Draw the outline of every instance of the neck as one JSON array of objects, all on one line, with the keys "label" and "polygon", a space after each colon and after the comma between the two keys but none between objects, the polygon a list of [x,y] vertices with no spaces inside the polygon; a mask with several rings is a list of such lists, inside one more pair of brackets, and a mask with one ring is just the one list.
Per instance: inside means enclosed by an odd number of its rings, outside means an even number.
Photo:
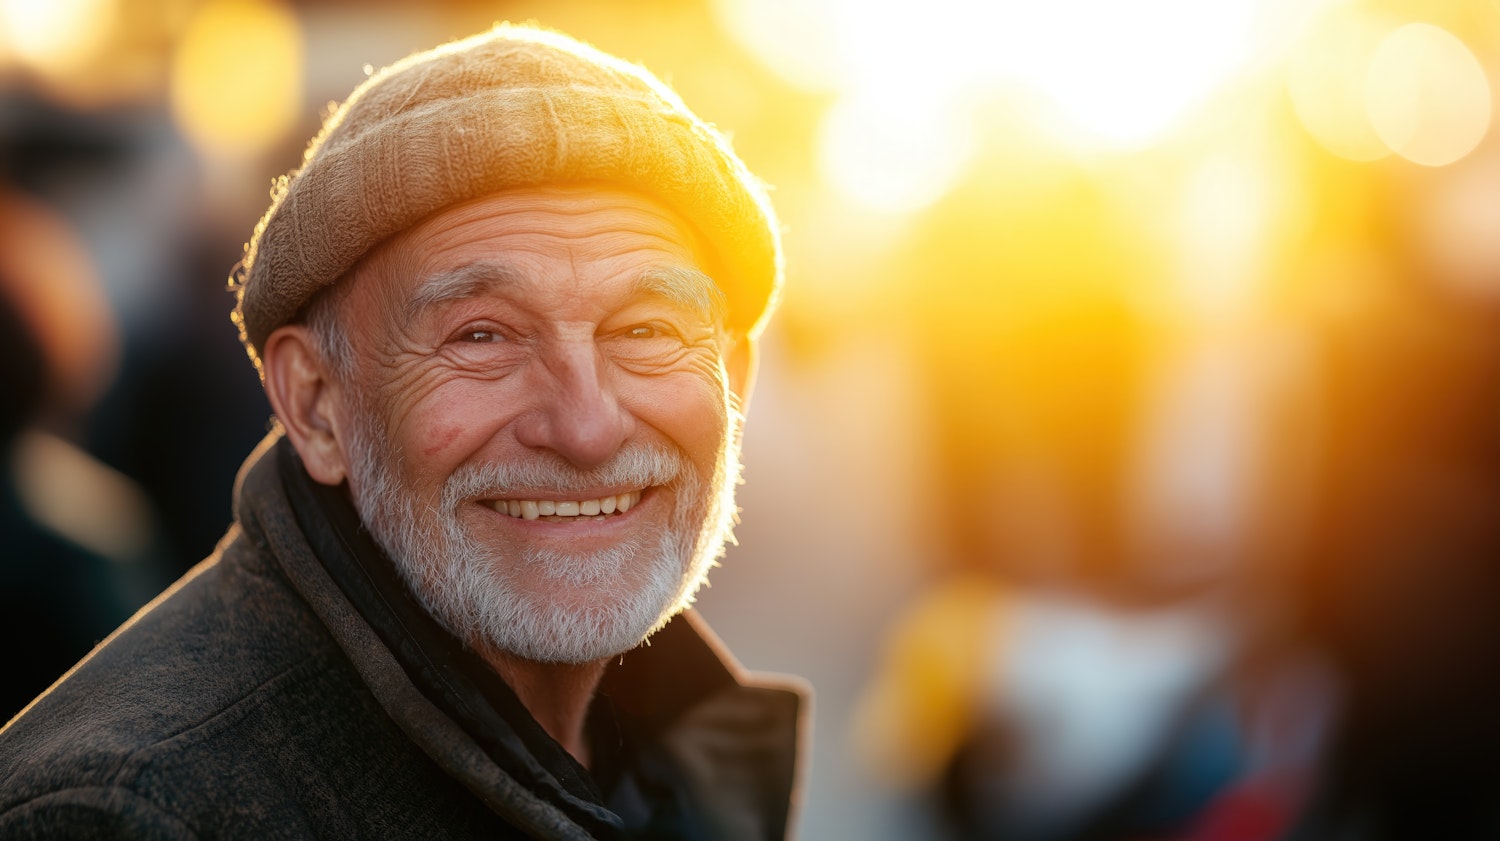
[{"label": "neck", "polygon": [[485,650],[481,656],[508,684],[528,711],[546,732],[586,768],[590,767],[590,758],[584,731],[589,708],[608,662],[608,658],[581,664],[542,663],[523,659],[504,652]]}]

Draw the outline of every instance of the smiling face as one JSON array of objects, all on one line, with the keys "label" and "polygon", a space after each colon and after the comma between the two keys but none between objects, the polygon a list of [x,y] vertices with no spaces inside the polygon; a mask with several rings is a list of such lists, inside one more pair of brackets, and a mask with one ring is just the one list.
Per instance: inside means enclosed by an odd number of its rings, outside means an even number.
[{"label": "smiling face", "polygon": [[[310,398],[327,433],[323,446],[287,424],[315,479],[331,483],[346,479],[364,523],[397,564],[418,598],[452,631],[472,644],[546,662],[583,662],[629,650],[690,600],[729,534],[738,461],[738,401],[748,369],[748,345],[725,336],[720,298],[690,231],[667,210],[637,195],[578,188],[506,192],[450,209],[386,243],[361,264],[336,309],[353,364]],[[272,376],[286,364],[268,364],[267,389],[277,392]]]}]

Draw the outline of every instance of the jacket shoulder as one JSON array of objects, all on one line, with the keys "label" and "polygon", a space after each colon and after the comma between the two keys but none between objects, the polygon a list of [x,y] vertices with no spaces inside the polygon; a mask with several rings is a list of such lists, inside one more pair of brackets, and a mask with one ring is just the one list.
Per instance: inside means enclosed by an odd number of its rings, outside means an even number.
[{"label": "jacket shoulder", "polygon": [[77,839],[150,839],[156,841],[191,841],[199,837],[182,821],[158,808],[155,804],[126,790],[117,788],[78,788],[58,791],[33,799],[0,814],[0,836],[13,841],[59,841]]},{"label": "jacket shoulder", "polygon": [[322,838],[511,837],[497,817],[427,756],[392,720],[324,626],[276,565],[242,539],[230,542],[221,558],[206,562],[121,629],[0,733],[0,838]]},{"label": "jacket shoulder", "polygon": [[[259,561],[243,542],[233,541],[222,555],[205,562],[125,624],[0,733],[0,837],[26,837],[35,828],[51,826],[66,828],[65,837],[175,837],[168,816],[192,810],[190,790],[207,796],[230,785],[246,785],[245,771],[257,762],[254,752],[279,739],[316,705],[349,705],[358,683],[330,638],[275,569]],[[91,833],[77,834],[82,823],[96,828]]]}]

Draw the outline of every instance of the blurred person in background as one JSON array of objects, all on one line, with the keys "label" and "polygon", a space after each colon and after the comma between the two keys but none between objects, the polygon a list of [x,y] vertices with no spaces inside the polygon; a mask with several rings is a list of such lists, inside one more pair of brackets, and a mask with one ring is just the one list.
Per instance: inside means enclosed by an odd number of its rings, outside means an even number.
[{"label": "blurred person in background", "polygon": [[507,26],[413,56],[371,77],[329,119],[298,172],[281,182],[244,258],[236,320],[280,422],[242,469],[234,524],[219,551],[120,631],[0,734],[0,833],[8,837],[311,837],[782,838],[791,818],[802,691],[745,674],[687,607],[731,534],[742,413],[750,392],[757,340],[782,282],[778,229],[764,190],[719,136],[649,74],[555,32]]},{"label": "blurred person in background", "polygon": [[[0,193],[0,315],[5,402],[0,437],[0,626],[13,644],[0,688],[0,718],[9,719],[127,617],[159,584],[153,568],[153,516],[137,486],[93,459],[74,442],[81,419],[110,379],[117,353],[115,324],[84,246],[65,219],[43,203],[14,189]],[[4,157],[9,165],[37,168],[13,135],[7,137]]]},{"label": "blurred person in background", "polygon": [[1304,633],[1324,645],[1342,680],[1342,712],[1313,805],[1290,839],[1379,841],[1500,838],[1500,516],[1500,268],[1500,139],[1494,130],[1469,159],[1445,168],[1345,178],[1335,186],[1368,202],[1371,260],[1347,261],[1325,269],[1331,281],[1361,294],[1336,299],[1322,317],[1327,423],[1326,468],[1308,563],[1297,572]]},{"label": "blurred person in background", "polygon": [[957,838],[1059,841],[1190,837],[1210,824],[1226,838],[1273,838],[1295,819],[1332,715],[1327,670],[1288,636],[1276,604],[1288,594],[1276,571],[1286,561],[1279,536],[1292,521],[1298,441],[1309,433],[1300,405],[1310,387],[1305,373],[1284,370],[1243,346],[1168,342],[1130,297],[1133,278],[1159,270],[1163,257],[1101,188],[1066,172],[1020,199],[1011,163],[993,160],[934,212],[903,264],[914,276],[983,278],[991,298],[933,295],[911,304],[921,332],[942,493],[932,540],[946,562],[892,624],[882,657],[855,715],[855,743],[889,787],[924,793]]}]

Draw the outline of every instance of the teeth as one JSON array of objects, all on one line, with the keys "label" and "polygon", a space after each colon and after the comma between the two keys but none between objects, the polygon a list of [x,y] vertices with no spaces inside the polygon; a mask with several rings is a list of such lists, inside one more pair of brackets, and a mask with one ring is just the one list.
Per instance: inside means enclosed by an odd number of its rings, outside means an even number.
[{"label": "teeth", "polygon": [[530,500],[497,500],[489,504],[497,511],[513,517],[529,520],[544,518],[551,520],[573,519],[583,517],[595,517],[617,513],[625,513],[638,503],[641,495],[639,490],[614,496],[578,501]]}]

